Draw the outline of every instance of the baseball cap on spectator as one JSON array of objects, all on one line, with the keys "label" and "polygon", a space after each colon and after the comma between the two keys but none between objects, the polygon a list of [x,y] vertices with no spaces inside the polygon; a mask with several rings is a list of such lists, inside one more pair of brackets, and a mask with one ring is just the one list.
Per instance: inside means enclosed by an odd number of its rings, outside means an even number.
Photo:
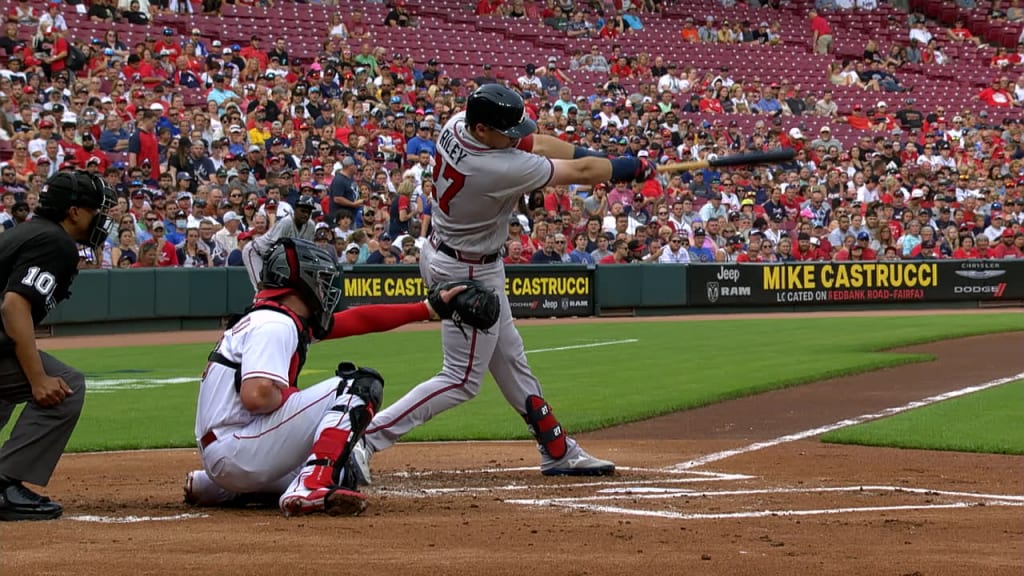
[{"label": "baseball cap on spectator", "polygon": [[229,128],[229,132],[232,133],[239,133],[243,132],[241,126],[237,125],[231,125]]},{"label": "baseball cap on spectator", "polygon": [[181,200],[185,199],[192,200],[192,195],[188,192],[181,192],[176,196],[176,200],[180,201]]},{"label": "baseball cap on spectator", "polygon": [[248,240],[252,238],[253,234],[251,231],[246,231],[244,232],[240,232],[237,236],[237,240],[241,241]]},{"label": "baseball cap on spectator", "polygon": [[916,188],[912,190],[911,194],[911,198],[922,198],[926,195],[925,194],[923,190],[918,188]]},{"label": "baseball cap on spectator", "polygon": [[347,245],[345,249],[346,253],[354,251],[358,253],[360,251],[360,247],[359,244],[352,242]]},{"label": "baseball cap on spectator", "polygon": [[263,149],[260,146],[256,145],[252,145],[248,147],[248,152],[259,152]]},{"label": "baseball cap on spectator", "polygon": [[820,239],[816,236],[811,236],[809,240],[810,243],[815,246],[819,246],[820,244]]},{"label": "baseball cap on spectator", "polygon": [[223,216],[223,221],[226,223],[230,221],[241,221],[242,219],[236,212],[232,211],[227,211]]},{"label": "baseball cap on spectator", "polygon": [[343,167],[347,167],[355,165],[355,161],[352,157],[348,156],[343,159],[341,163]]},{"label": "baseball cap on spectator", "polygon": [[795,139],[803,139],[804,136],[800,129],[796,127],[794,127],[789,130],[789,134],[790,138]]},{"label": "baseball cap on spectator", "polygon": [[643,246],[640,241],[634,239],[629,241],[627,245],[629,252],[642,252]]},{"label": "baseball cap on spectator", "polygon": [[207,204],[206,200],[205,200],[201,198],[197,198],[194,202],[194,206],[198,208],[201,208],[206,206]]},{"label": "baseball cap on spectator", "polygon": [[998,212],[998,211],[1002,210],[1003,205],[999,202],[993,202],[991,206],[991,210],[994,212]]},{"label": "baseball cap on spectator", "polygon": [[165,227],[164,222],[160,219],[156,219],[150,227],[154,229],[165,229]]},{"label": "baseball cap on spectator", "polygon": [[694,228],[693,229],[693,236],[704,236],[706,235],[704,229],[700,227],[696,227]]},{"label": "baseball cap on spectator", "polygon": [[870,240],[870,235],[867,231],[862,231],[857,234],[857,240],[860,241],[866,241]]},{"label": "baseball cap on spectator", "polygon": [[1007,228],[1002,232],[1001,236],[1004,238],[1012,238],[1016,235],[1015,234],[1011,229]]}]

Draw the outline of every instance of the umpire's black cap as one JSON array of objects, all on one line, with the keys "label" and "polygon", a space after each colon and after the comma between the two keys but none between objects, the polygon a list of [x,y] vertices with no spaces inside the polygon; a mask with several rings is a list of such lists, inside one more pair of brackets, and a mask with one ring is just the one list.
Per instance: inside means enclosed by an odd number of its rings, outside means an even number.
[{"label": "umpire's black cap", "polygon": [[466,125],[471,127],[479,123],[495,129],[510,138],[522,138],[534,132],[537,127],[535,122],[526,115],[523,100],[517,93],[506,87],[498,84],[485,84],[474,91],[470,96],[467,102],[466,113]]}]

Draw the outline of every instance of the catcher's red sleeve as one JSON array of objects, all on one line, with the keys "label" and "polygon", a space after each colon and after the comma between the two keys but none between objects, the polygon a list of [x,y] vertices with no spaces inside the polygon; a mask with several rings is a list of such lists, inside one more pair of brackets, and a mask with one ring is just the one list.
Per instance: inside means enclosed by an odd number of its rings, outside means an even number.
[{"label": "catcher's red sleeve", "polygon": [[430,320],[429,311],[426,304],[421,302],[406,304],[388,304],[359,306],[335,313],[333,317],[334,323],[331,331],[324,340],[334,339],[370,333],[387,331],[412,322]]}]

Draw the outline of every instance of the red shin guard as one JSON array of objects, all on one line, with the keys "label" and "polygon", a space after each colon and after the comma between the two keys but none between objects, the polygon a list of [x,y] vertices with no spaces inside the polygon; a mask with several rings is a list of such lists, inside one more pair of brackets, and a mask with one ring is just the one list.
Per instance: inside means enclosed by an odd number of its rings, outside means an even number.
[{"label": "red shin guard", "polygon": [[526,402],[526,414],[523,416],[537,441],[550,457],[557,460],[565,456],[567,449],[566,439],[563,429],[547,403],[543,398],[535,395],[529,395]]}]

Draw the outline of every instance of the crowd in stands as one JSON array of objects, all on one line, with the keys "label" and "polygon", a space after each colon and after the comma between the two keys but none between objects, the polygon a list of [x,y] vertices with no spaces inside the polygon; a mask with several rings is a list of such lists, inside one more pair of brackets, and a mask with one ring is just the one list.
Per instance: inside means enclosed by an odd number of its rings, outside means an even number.
[{"label": "crowd in stands", "polygon": [[[917,109],[912,89],[898,77],[904,64],[940,64],[941,55],[918,13],[907,15],[907,43],[884,52],[869,43],[862,58],[833,62],[826,73],[833,86],[860,86],[873,101],[841,111],[829,90],[810,91],[784,78],[761,80],[733,76],[728,68],[702,73],[697,63],[676,61],[671,54],[636,55],[591,44],[592,38],[615,38],[663,16],[663,1],[480,0],[476,15],[537,19],[572,40],[572,57],[555,53],[545,62],[523,64],[519,78],[500,77],[485,63],[474,77],[452,78],[435,58],[425,62],[378,48],[360,10],[338,11],[318,33],[323,39],[323,52],[310,62],[289,56],[289,39],[255,30],[245,47],[205,38],[197,28],[185,37],[171,26],[129,47],[113,29],[89,42],[71,41],[63,14],[80,9],[94,22],[147,22],[163,12],[217,14],[221,3],[94,0],[90,5],[18,0],[8,14],[5,33],[0,40],[0,155],[0,225],[6,230],[32,217],[42,182],[59,170],[80,169],[100,173],[117,193],[119,230],[102,253],[81,252],[82,268],[241,266],[241,247],[295,213],[301,195],[317,200],[315,242],[333,248],[341,264],[414,263],[429,234],[436,134],[477,85],[500,81],[519,89],[540,132],[613,155],[635,155],[663,163],[787,147],[798,154],[792,162],[775,166],[673,173],[642,184],[612,182],[590,187],[548,187],[526,196],[508,226],[507,263],[760,262],[958,258],[1024,258],[1024,129],[1018,113],[991,122],[986,109]],[[769,21],[715,25],[714,19],[683,19],[680,36],[690,42],[780,44],[779,26]],[[997,76],[976,98],[993,108],[1018,109],[1024,101],[1024,44],[1015,51],[991,49]],[[833,1],[810,11],[805,46],[782,45],[797,58],[832,51],[829,11],[851,2]],[[415,32],[416,20],[402,0],[393,0],[382,24]],[[750,128],[715,117],[723,114],[757,116]],[[579,70],[604,75],[595,86],[572,81]],[[1012,0],[1003,17],[1018,22],[1024,15]],[[858,130],[854,139],[833,137],[837,125]],[[972,42],[970,32],[953,27],[948,34]],[[201,93],[203,105],[189,102],[184,93]],[[755,2],[770,11],[779,2]]]}]

